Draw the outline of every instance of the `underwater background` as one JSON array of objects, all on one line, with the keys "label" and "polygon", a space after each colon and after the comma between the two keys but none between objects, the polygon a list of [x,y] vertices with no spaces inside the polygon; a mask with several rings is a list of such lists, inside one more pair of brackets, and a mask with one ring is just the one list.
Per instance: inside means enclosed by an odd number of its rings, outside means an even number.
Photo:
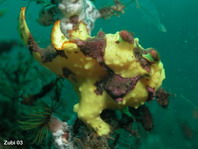
[{"label": "underwater background", "polygon": [[[198,149],[198,96],[197,92],[198,88],[198,63],[197,59],[198,49],[198,8],[198,1],[194,0],[139,0],[140,9],[134,2],[128,3],[129,0],[120,1],[126,4],[125,13],[118,16],[114,16],[109,19],[97,19],[92,35],[96,35],[99,30],[103,30],[106,33],[114,33],[123,29],[134,33],[135,37],[139,37],[140,43],[143,47],[153,47],[158,50],[166,72],[166,78],[163,84],[163,88],[170,94],[168,108],[162,108],[154,101],[146,104],[149,108],[153,118],[154,126],[152,130],[148,131],[143,130],[138,124],[133,127],[140,133],[138,137],[132,135],[124,129],[117,130],[120,136],[116,146],[112,147],[118,149]],[[41,96],[42,100],[50,105],[55,98],[58,103],[61,99],[61,105],[58,109],[59,116],[62,120],[74,122],[75,114],[73,111],[73,105],[78,102],[78,97],[69,81],[59,78],[53,73],[39,65],[32,57],[20,38],[17,27],[20,8],[28,5],[27,21],[33,35],[41,46],[49,45],[50,39],[51,26],[46,27],[39,25],[37,19],[42,5],[38,5],[35,1],[30,2],[25,0],[0,0],[0,148],[54,148],[49,136],[45,144],[40,145],[34,144],[28,139],[32,135],[21,129],[18,122],[22,116],[30,111],[31,105],[24,104],[26,99],[30,96],[37,94],[47,85],[50,89]],[[23,140],[23,145],[19,146],[4,146],[4,140]],[[114,2],[110,0],[94,0],[96,8],[100,8],[104,6],[110,5]]]}]

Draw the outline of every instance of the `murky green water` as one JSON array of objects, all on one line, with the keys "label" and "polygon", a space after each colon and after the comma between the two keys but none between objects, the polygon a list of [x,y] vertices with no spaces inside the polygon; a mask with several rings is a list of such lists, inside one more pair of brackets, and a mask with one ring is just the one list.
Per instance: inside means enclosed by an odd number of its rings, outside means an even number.
[{"label": "murky green water", "polygon": [[[151,131],[144,131],[141,126],[137,125],[133,127],[139,131],[140,137],[137,138],[125,130],[119,130],[120,136],[118,143],[114,148],[119,149],[198,149],[198,144],[197,140],[198,136],[198,96],[197,92],[198,88],[198,64],[197,60],[198,48],[198,8],[198,2],[195,0],[168,0],[164,1],[154,0],[139,0],[138,3],[132,2],[128,4],[129,0],[123,0],[122,2],[126,3],[125,13],[118,17],[114,16],[110,19],[106,20],[102,19],[97,19],[92,35],[94,35],[101,29],[106,33],[114,33],[124,29],[134,33],[140,40],[140,44],[144,47],[154,47],[159,51],[166,71],[166,79],[163,84],[163,88],[171,94],[168,108],[164,109],[157,105],[155,101],[147,104],[153,117],[154,127]],[[21,130],[18,126],[17,120],[23,115],[29,111],[30,106],[25,106],[22,102],[25,97],[39,92],[43,86],[55,80],[56,76],[52,73],[40,66],[37,62],[33,60],[27,48],[23,45],[17,30],[18,18],[20,8],[28,5],[27,16],[28,24],[36,40],[40,45],[45,46],[49,44],[50,38],[51,26],[46,27],[39,25],[37,20],[39,12],[42,6],[35,3],[24,0],[20,0],[16,1],[12,0],[0,1],[0,148],[3,148],[4,140],[23,140],[24,146],[8,146],[11,148],[19,147],[20,148],[53,148],[52,142],[49,138],[46,145],[30,145],[30,141],[26,140],[29,134]],[[66,121],[71,119],[75,115],[72,110],[74,104],[78,102],[78,97],[69,82],[65,80],[62,83],[63,88],[59,96],[63,102],[59,110],[61,118]],[[48,93],[41,98],[50,104],[52,98],[58,97],[54,88]],[[95,0],[94,2],[97,8],[113,4],[112,0]],[[57,88],[61,86],[61,82]]]}]

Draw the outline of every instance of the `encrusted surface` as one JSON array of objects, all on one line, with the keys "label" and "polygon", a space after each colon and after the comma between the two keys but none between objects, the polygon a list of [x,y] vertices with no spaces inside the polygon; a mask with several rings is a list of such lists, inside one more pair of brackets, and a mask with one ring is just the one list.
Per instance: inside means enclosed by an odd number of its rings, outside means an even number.
[{"label": "encrusted surface", "polygon": [[105,34],[103,32],[99,32],[97,36],[98,37],[87,39],[86,41],[78,40],[77,39],[76,43],[84,55],[91,57],[97,60],[99,63],[103,61],[104,52],[106,47],[106,45]]},{"label": "encrusted surface", "polygon": [[124,78],[118,75],[114,74],[110,74],[104,79],[99,82],[96,83],[97,88],[96,93],[102,94],[102,91],[105,90],[112,98],[113,99],[118,102],[122,101],[124,96],[128,93],[135,88],[135,86],[137,82],[140,78],[140,76],[137,76],[133,78]]}]

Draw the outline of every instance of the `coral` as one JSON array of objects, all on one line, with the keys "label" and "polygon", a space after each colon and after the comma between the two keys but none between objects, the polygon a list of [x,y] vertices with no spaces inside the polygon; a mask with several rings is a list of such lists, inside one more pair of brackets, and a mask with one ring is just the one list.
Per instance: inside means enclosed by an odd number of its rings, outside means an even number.
[{"label": "coral", "polygon": [[[24,145],[25,149],[27,144],[28,144],[30,148],[30,143],[27,136],[25,135],[26,133],[19,128],[17,121],[21,116],[30,111],[30,106],[26,106],[21,103],[22,99],[31,92],[31,93],[38,92],[43,84],[46,84],[45,80],[49,80],[53,78],[51,72],[48,76],[45,70],[44,74],[39,77],[40,84],[36,83],[35,84],[31,81],[38,79],[38,71],[41,75],[44,69],[38,65],[38,63],[34,61],[32,57],[27,56],[28,52],[23,49],[19,48],[19,41],[15,40],[9,40],[11,42],[2,41],[2,47],[8,47],[12,49],[7,49],[8,51],[0,55],[1,60],[0,71],[1,76],[0,83],[0,104],[1,108],[0,113],[0,133],[1,131],[0,137],[0,141],[3,142],[3,140],[23,140]],[[12,45],[8,46],[10,42],[10,44]]]},{"label": "coral", "polygon": [[90,148],[103,149],[110,149],[108,141],[110,139],[114,139],[109,136],[110,135],[106,136],[99,136],[94,132],[92,131],[83,124],[83,122],[78,119],[76,119],[73,126],[73,139],[75,147],[79,149],[86,149]]},{"label": "coral", "polygon": [[45,102],[41,101],[39,101],[32,107],[31,112],[30,114],[23,118],[25,119],[21,121],[18,121],[22,129],[27,131],[31,131],[31,135],[30,139],[32,139],[34,144],[36,143],[38,144],[42,143],[43,139],[48,137],[48,128],[52,120],[52,115],[54,111],[54,107],[49,107]]},{"label": "coral", "polygon": [[57,20],[58,20],[59,15],[58,14],[59,10],[58,12],[58,9],[56,5],[49,4],[46,4],[46,6],[45,4],[41,10],[40,9],[38,21],[41,25],[46,26],[48,26],[52,24]]},{"label": "coral", "polygon": [[57,118],[51,118],[51,125],[53,126],[49,126],[51,131],[53,132],[52,135],[53,135],[53,139],[55,143],[54,143],[56,147],[56,148],[65,149],[74,149],[74,144],[72,140],[71,139],[71,129],[66,122],[63,122]]},{"label": "coral", "polygon": [[94,28],[94,24],[97,18],[102,18],[106,19],[111,17],[115,15],[118,16],[124,13],[125,6],[131,3],[133,1],[130,1],[126,4],[122,3],[118,0],[114,0],[114,5],[110,6],[106,6],[97,10],[91,0],[61,0],[63,1],[57,0],[46,1],[44,0],[35,0],[37,4],[42,4],[43,6],[39,13],[38,21],[41,25],[46,26],[52,25],[56,20],[61,20],[61,31],[67,36],[68,36],[67,31],[72,29],[76,27],[76,23],[77,24],[82,21],[86,24],[90,34],[92,32],[90,31]]},{"label": "coral", "polygon": [[153,122],[151,114],[148,108],[144,105],[140,107],[136,110],[132,108],[130,108],[130,112],[135,116],[135,120],[141,123],[145,130],[149,131],[150,130],[153,128]]},{"label": "coral", "polygon": [[164,90],[164,89],[161,88],[157,90],[156,95],[157,100],[156,100],[159,105],[164,108],[166,108],[167,107],[169,103],[169,99],[168,99],[170,95],[169,93]]},{"label": "coral", "polygon": [[123,4],[118,0],[114,0],[114,2],[115,4],[111,6],[107,6],[102,8],[99,10],[100,16],[101,17],[106,19],[109,18],[114,15],[118,16],[122,13],[124,13],[125,5]]},{"label": "coral", "polygon": [[143,105],[145,101],[152,99],[156,91],[161,85],[165,77],[163,65],[159,58],[158,53],[153,49],[145,49],[139,44],[139,40],[130,33],[126,31],[118,32],[114,34],[105,34],[100,31],[96,37],[91,37],[89,28],[86,22],[81,21],[76,23],[74,28],[70,30],[66,30],[66,36],[61,31],[61,21],[57,21],[54,25],[51,35],[51,44],[47,49],[40,48],[38,44],[36,43],[29,30],[25,18],[25,8],[22,8],[20,13],[19,22],[19,27],[21,31],[21,35],[23,39],[28,46],[30,51],[37,60],[43,65],[58,75],[68,79],[72,81],[79,94],[80,98],[79,103],[74,106],[74,111],[78,114],[78,118],[82,120],[86,124],[95,130],[99,136],[110,134],[111,130],[110,126],[100,118],[100,114],[105,109],[120,109],[129,106],[137,109],[139,106]]},{"label": "coral", "polygon": [[78,146],[83,149],[93,148],[98,149],[110,149],[108,145],[108,138],[105,136],[98,136],[97,134],[91,133],[93,134],[90,134],[84,137],[86,138],[82,139],[82,141],[79,139],[75,138],[75,142],[78,143]]},{"label": "coral", "polygon": [[62,0],[61,3],[59,3],[58,7],[59,9],[62,13],[64,17],[61,20],[61,30],[66,36],[68,30],[72,30],[76,25],[82,21],[85,23],[87,28],[90,34],[94,26],[94,23],[97,18],[101,16],[100,15],[98,11],[93,4],[92,4],[90,0]]},{"label": "coral", "polygon": [[43,143],[44,139],[46,139],[48,137],[48,133],[51,132],[52,134],[52,136],[56,146],[59,148],[69,148],[73,146],[73,144],[71,140],[71,135],[70,128],[67,123],[62,121],[57,117],[54,114],[57,107],[56,103],[55,105],[53,105],[49,106],[49,105],[41,100],[39,101],[37,101],[33,107],[32,106],[30,114],[26,114],[22,121],[18,121],[19,124],[22,129],[30,132],[31,133],[30,138],[31,139],[33,144],[39,144]]}]

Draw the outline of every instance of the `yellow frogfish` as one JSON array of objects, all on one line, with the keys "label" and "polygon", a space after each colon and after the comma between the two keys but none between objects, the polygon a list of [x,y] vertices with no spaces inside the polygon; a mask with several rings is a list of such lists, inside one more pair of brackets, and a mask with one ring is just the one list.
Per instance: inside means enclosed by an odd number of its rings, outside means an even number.
[{"label": "yellow frogfish", "polygon": [[68,38],[60,31],[60,21],[56,21],[52,29],[51,36],[51,44],[46,48],[41,48],[35,41],[28,28],[25,18],[25,8],[22,7],[19,18],[19,27],[21,36],[32,54],[41,64],[58,75],[70,80],[73,84],[80,97],[79,103],[74,106],[74,110],[77,114],[79,119],[83,121],[88,126],[96,131],[99,136],[110,134],[111,130],[111,127],[101,119],[100,114],[105,109],[121,109],[128,106],[130,107],[137,108],[145,103],[145,102],[153,99],[157,90],[162,84],[162,82],[165,78],[165,72],[158,53],[155,49],[151,48],[144,49],[139,43],[138,38],[134,38],[133,34],[125,30],[123,30],[114,34],[106,34],[101,31],[94,37],[90,36],[88,30],[83,22],[76,24],[74,28],[68,32]]}]

